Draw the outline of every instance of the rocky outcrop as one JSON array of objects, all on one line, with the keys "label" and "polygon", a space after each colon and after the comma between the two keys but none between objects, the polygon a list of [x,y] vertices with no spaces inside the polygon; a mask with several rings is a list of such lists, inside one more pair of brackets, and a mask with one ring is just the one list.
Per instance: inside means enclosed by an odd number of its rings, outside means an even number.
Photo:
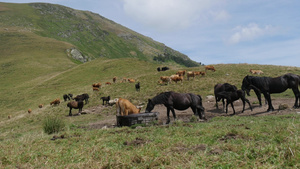
[{"label": "rocky outcrop", "polygon": [[90,59],[90,58],[86,56],[83,55],[80,51],[75,48],[70,48],[72,49],[67,49],[68,56],[72,57],[74,59],[79,61],[83,63],[91,60]]}]

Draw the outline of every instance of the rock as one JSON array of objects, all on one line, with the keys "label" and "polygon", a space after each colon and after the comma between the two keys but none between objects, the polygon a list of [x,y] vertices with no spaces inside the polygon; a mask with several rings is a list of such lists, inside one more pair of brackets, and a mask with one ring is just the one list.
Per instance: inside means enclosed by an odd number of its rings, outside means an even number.
[{"label": "rock", "polygon": [[75,48],[70,48],[72,49],[67,49],[67,52],[73,59],[78,60],[83,63],[89,61],[90,59],[82,54],[80,51]]},{"label": "rock", "polygon": [[205,97],[207,98],[205,99],[210,100],[214,100],[215,97],[213,95],[209,95]]},{"label": "rock", "polygon": [[278,109],[280,110],[284,110],[289,108],[290,107],[286,104],[280,104]]}]

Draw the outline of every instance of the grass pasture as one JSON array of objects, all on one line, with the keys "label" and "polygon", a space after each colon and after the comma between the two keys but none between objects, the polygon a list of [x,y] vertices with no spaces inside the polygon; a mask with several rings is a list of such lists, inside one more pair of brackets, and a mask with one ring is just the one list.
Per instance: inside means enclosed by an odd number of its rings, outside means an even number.
[{"label": "grass pasture", "polygon": [[[277,76],[289,72],[300,74],[300,68],[263,65],[236,64],[230,65],[224,64],[214,65],[218,71],[214,72],[209,71],[205,77],[197,77],[193,80],[180,82],[162,86],[157,84],[160,76],[174,74],[179,70],[204,70],[205,67],[185,68],[174,65],[169,65],[171,70],[163,72],[157,72],[155,68],[162,65],[133,59],[97,59],[93,61],[78,65],[73,65],[70,69],[62,71],[55,76],[37,82],[33,80],[26,81],[27,88],[7,87],[6,91],[10,93],[6,98],[10,102],[19,96],[15,91],[20,89],[26,98],[34,94],[30,101],[24,100],[12,105],[15,111],[9,108],[2,110],[0,126],[0,154],[4,154],[0,160],[1,167],[8,168],[138,168],[299,168],[299,114],[295,112],[291,114],[282,116],[268,116],[258,117],[246,116],[218,117],[203,123],[186,123],[179,121],[168,126],[156,126],[134,129],[126,127],[110,129],[90,129],[90,125],[98,121],[105,120],[108,114],[115,114],[115,107],[102,108],[101,113],[95,113],[79,116],[68,117],[68,109],[64,101],[58,106],[50,106],[49,102],[58,97],[62,100],[62,95],[66,93],[80,94],[87,93],[91,96],[90,103],[83,108],[90,109],[101,104],[100,97],[109,95],[113,98],[122,97],[129,99],[135,104],[145,105],[148,99],[161,92],[171,90],[179,92],[189,92],[199,94],[204,97],[213,93],[213,86],[217,83],[229,82],[240,87],[242,78],[247,75],[250,68],[263,70],[266,76]],[[43,132],[44,121],[51,117],[58,117],[64,122],[64,129],[58,133],[49,135]],[[132,83],[119,83],[123,77],[135,79],[141,83],[141,92],[136,92]],[[271,95],[274,97],[293,98],[293,93],[289,90],[281,94]],[[93,92],[90,84],[99,82],[103,84],[99,92]],[[117,84],[103,85],[107,81],[112,82],[113,75],[118,77]],[[41,103],[45,105],[41,110],[36,106]],[[32,108],[32,114],[27,113],[27,108]],[[50,140],[54,135],[59,137],[55,140]],[[11,119],[7,119],[7,115],[11,115]],[[77,114],[77,109],[72,111]]]}]

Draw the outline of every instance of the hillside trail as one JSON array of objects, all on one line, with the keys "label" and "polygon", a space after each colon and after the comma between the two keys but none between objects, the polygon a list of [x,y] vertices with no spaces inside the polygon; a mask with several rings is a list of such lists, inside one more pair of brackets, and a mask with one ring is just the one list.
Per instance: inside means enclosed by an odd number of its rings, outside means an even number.
[{"label": "hillside trail", "polygon": [[[267,112],[268,105],[264,105],[260,107],[259,104],[251,104],[254,102],[258,102],[257,98],[248,98],[254,111],[251,111],[247,102],[245,106],[245,112],[241,113],[243,106],[242,101],[234,101],[234,107],[236,112],[236,116],[253,116],[257,117],[261,116],[278,115],[282,115],[294,113],[296,112],[300,115],[300,109],[293,109],[292,106],[294,105],[295,99],[293,98],[276,98],[272,99],[272,103],[275,110],[271,112]],[[214,100],[203,99],[203,106],[205,109],[205,115],[208,123],[212,118],[220,116],[229,117],[233,117],[233,111],[231,106],[229,103],[228,110],[228,114],[222,111],[222,101],[218,102],[219,106],[219,109],[216,109]],[[91,123],[87,125],[88,128],[93,129],[110,128],[115,127],[116,123],[116,110],[114,105],[111,109],[111,113],[107,113],[102,120]],[[156,105],[152,111],[153,112],[159,112],[158,124],[165,124],[167,117],[167,108],[163,105]],[[185,122],[189,122],[193,114],[191,107],[183,111],[175,110],[176,115],[178,120]],[[100,105],[90,108],[82,111],[97,113],[101,113],[102,109],[107,107]],[[284,110],[278,110],[280,104],[284,104],[288,105],[288,108]],[[174,120],[172,113],[170,113],[171,124]],[[145,106],[142,110],[142,114],[145,110]]]}]

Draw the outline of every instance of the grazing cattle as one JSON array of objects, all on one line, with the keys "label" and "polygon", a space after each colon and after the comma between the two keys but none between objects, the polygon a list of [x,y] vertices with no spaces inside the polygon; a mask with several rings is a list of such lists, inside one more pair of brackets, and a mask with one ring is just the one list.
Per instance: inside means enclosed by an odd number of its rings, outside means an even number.
[{"label": "grazing cattle", "polygon": [[175,75],[171,75],[170,78],[171,80],[177,83],[177,81],[181,81],[182,83],[183,79],[183,76]]},{"label": "grazing cattle", "polygon": [[136,81],[134,79],[128,78],[128,82],[130,83],[134,83]]},{"label": "grazing cattle", "polygon": [[225,108],[225,105],[224,98],[220,97],[218,94],[224,91],[229,92],[233,92],[237,90],[237,87],[234,85],[232,85],[228,83],[223,83],[225,84],[216,84],[214,87],[214,92],[216,103],[216,108],[219,109],[218,107],[218,103],[222,98],[223,108],[223,112]]},{"label": "grazing cattle", "polygon": [[74,99],[76,101],[85,101],[85,105],[86,104],[88,103],[89,95],[86,93],[85,93],[81,95],[77,95]]},{"label": "grazing cattle", "polygon": [[39,104],[39,106],[37,107],[42,108],[43,106],[43,104]]},{"label": "grazing cattle", "polygon": [[50,105],[59,105],[60,103],[60,99],[58,98],[56,99],[51,102],[50,101]]},{"label": "grazing cattle", "polygon": [[92,87],[100,88],[102,84],[100,83],[96,83],[92,84]]},{"label": "grazing cattle", "polygon": [[289,88],[291,88],[294,94],[295,98],[294,108],[299,108],[298,99],[300,103],[300,93],[298,87],[300,84],[300,76],[295,74],[289,73],[286,74],[278,77],[273,78],[271,77],[266,77],[248,76],[244,77],[242,84],[242,90],[246,91],[247,95],[251,95],[249,93],[251,89],[255,90],[258,97],[261,103],[260,96],[260,91],[264,96],[267,101],[269,106],[267,110],[268,111],[274,111],[274,107],[272,105],[270,94],[277,93],[281,93],[285,91]]},{"label": "grazing cattle", "polygon": [[138,108],[135,106],[129,101],[127,99],[119,98],[117,103],[116,104],[116,108],[117,114],[121,115],[122,116],[126,116],[132,114],[139,114],[141,109],[142,108]]},{"label": "grazing cattle", "polygon": [[31,109],[28,109],[28,110],[29,115],[32,111]]},{"label": "grazing cattle", "polygon": [[199,73],[203,76],[207,75],[206,74],[206,72],[199,71],[201,72]]},{"label": "grazing cattle", "polygon": [[217,70],[213,67],[215,66],[209,65],[207,66],[205,66],[205,71],[208,70],[212,70],[214,72]]},{"label": "grazing cattle", "polygon": [[127,78],[124,77],[121,82],[122,83],[127,81]]},{"label": "grazing cattle", "polygon": [[167,83],[167,84],[171,82],[171,80],[169,76],[162,76],[159,78],[163,81],[161,82]]},{"label": "grazing cattle", "polygon": [[10,115],[8,115],[8,119],[11,119],[12,116]]},{"label": "grazing cattle", "polygon": [[103,102],[104,103],[102,104],[103,106],[105,101],[107,105],[110,99],[110,96],[106,96],[108,97],[102,97],[100,98]]},{"label": "grazing cattle", "polygon": [[75,109],[79,109],[78,115],[80,115],[82,111],[82,109],[84,105],[83,101],[72,101],[68,103],[67,106],[68,107],[70,108],[69,112],[69,116],[72,116],[72,111],[70,111],[74,108]]},{"label": "grazing cattle", "polygon": [[104,84],[108,85],[111,85],[111,82],[107,82]]},{"label": "grazing cattle", "polygon": [[252,74],[258,74],[259,75],[264,73],[264,72],[260,70],[255,70],[251,69],[248,71]]},{"label": "grazing cattle", "polygon": [[169,70],[169,67],[162,67],[161,71],[164,71]]},{"label": "grazing cattle", "polygon": [[187,70],[182,70],[184,71],[178,71],[176,74],[176,75],[183,76],[185,75],[186,71]]},{"label": "grazing cattle", "polygon": [[158,67],[157,70],[159,73],[161,71],[160,67]]},{"label": "grazing cattle", "polygon": [[140,91],[140,82],[139,82],[135,84],[135,87],[136,91]]},{"label": "grazing cattle", "polygon": [[116,83],[117,77],[115,77],[117,76],[113,77],[113,83]]},{"label": "grazing cattle", "polygon": [[235,90],[237,91],[229,92],[225,91],[218,93],[218,96],[222,98],[225,98],[226,100],[226,115],[228,111],[228,105],[231,104],[232,108],[234,113],[232,114],[235,114],[235,110],[233,104],[233,102],[239,99],[241,99],[243,103],[243,108],[242,113],[244,112],[245,108],[245,102],[247,102],[248,103],[251,110],[252,112],[252,108],[250,103],[248,99],[245,98],[245,92],[242,90]]},{"label": "grazing cattle", "polygon": [[202,105],[202,99],[200,95],[196,95],[191,93],[178,93],[170,91],[171,92],[165,92],[161,93],[153,98],[148,100],[148,103],[145,112],[147,113],[151,112],[154,108],[155,105],[159,104],[163,104],[167,109],[167,125],[170,121],[169,114],[171,110],[173,115],[174,119],[176,121],[176,117],[174,109],[179,110],[187,110],[190,106],[194,114],[195,115],[199,115],[200,120],[201,119],[205,119],[204,111],[204,107]]},{"label": "grazing cattle", "polygon": [[187,79],[188,81],[190,77],[193,77],[193,80],[195,78],[196,74],[195,72],[190,71],[188,72],[187,73]]},{"label": "grazing cattle", "polygon": [[99,88],[95,87],[93,87],[93,91],[99,91]]}]

